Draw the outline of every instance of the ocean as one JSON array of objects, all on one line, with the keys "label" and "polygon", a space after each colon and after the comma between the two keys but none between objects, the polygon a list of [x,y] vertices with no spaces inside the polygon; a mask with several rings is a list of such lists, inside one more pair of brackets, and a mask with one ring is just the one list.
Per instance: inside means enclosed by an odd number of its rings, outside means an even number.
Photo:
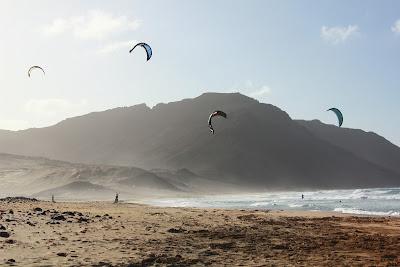
[{"label": "ocean", "polygon": [[[249,209],[290,210],[317,211],[334,211],[344,213],[367,215],[394,216],[400,216],[400,188],[372,188],[373,189],[337,190],[325,190],[301,192],[289,191],[291,192],[272,192],[228,195],[213,195],[197,197],[175,198],[162,198],[145,201],[146,204],[167,207],[201,207],[216,208],[239,209]],[[304,199],[301,198],[303,193]]]}]

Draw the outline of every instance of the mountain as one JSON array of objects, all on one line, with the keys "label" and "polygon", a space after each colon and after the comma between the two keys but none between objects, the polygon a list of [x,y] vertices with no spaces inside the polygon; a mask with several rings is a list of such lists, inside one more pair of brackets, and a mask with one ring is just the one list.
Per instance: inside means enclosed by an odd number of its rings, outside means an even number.
[{"label": "mountain", "polygon": [[[38,156],[89,164],[105,164],[135,166],[147,169],[188,169],[201,176],[218,182],[237,184],[245,189],[316,188],[342,188],[392,186],[400,185],[400,172],[376,160],[372,161],[363,156],[320,136],[300,122],[292,120],[285,112],[274,106],[262,103],[238,93],[206,93],[198,97],[156,106],[149,108],[145,104],[93,113],[68,119],[50,127],[13,132],[8,131],[0,133],[0,147],[2,152],[34,156]],[[214,120],[215,135],[210,134],[206,123],[210,112],[217,109],[225,111],[228,115],[228,119],[218,118]],[[392,151],[399,151],[398,147],[390,145]]]},{"label": "mountain", "polygon": [[396,172],[400,174],[400,149],[389,141],[373,132],[368,132],[358,129],[341,128],[331,125],[324,124],[317,120],[310,121],[298,120],[297,122],[308,129],[312,133],[319,138],[348,151],[356,155],[361,158],[378,165]]}]

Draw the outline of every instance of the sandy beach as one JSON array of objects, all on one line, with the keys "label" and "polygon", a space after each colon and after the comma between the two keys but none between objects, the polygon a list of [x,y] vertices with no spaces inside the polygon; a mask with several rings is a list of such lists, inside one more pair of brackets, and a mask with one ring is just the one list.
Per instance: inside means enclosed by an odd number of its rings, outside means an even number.
[{"label": "sandy beach", "polygon": [[335,213],[245,210],[200,209],[188,208],[161,208],[136,204],[115,204],[103,202],[57,203],[37,201],[0,201],[0,266],[191,266],[346,266],[393,266],[400,265],[400,218],[354,216]]}]

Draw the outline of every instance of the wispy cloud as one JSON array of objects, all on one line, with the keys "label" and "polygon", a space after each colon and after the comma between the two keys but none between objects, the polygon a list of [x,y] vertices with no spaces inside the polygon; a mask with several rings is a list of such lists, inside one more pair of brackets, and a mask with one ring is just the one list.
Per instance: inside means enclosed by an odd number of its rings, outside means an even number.
[{"label": "wispy cloud", "polygon": [[105,45],[101,47],[97,50],[97,53],[102,54],[106,54],[114,52],[118,50],[126,48],[130,48],[134,46],[136,42],[135,40],[129,40],[131,41],[126,41],[112,42]]},{"label": "wispy cloud", "polygon": [[400,19],[398,20],[397,20],[391,28],[392,32],[397,33],[395,34],[400,34]]},{"label": "wispy cloud", "polygon": [[50,98],[46,99],[29,99],[25,105],[25,111],[37,115],[49,116],[70,115],[74,115],[82,111],[87,105],[87,100],[83,99],[74,102],[66,99],[58,98]]},{"label": "wispy cloud", "polygon": [[271,93],[271,89],[269,86],[265,85],[261,85],[253,82],[254,81],[248,80],[244,83],[244,93],[249,96],[258,99],[263,98]]},{"label": "wispy cloud", "polygon": [[0,119],[0,129],[15,130],[21,130],[29,128],[30,126],[29,122],[24,120],[14,120],[4,119]]},{"label": "wispy cloud", "polygon": [[118,16],[99,10],[90,10],[86,15],[67,18],[57,18],[50,24],[46,25],[42,28],[42,32],[46,35],[57,35],[65,33],[70,33],[77,38],[91,40],[102,40],[106,39],[113,34],[129,31],[133,31],[139,28],[141,24],[139,20],[129,18],[125,16]]},{"label": "wispy cloud", "polygon": [[258,89],[250,93],[249,96],[256,98],[263,97],[269,94],[270,94],[271,90],[271,88],[265,85],[263,86],[262,86]]},{"label": "wispy cloud", "polygon": [[338,44],[346,42],[347,40],[356,35],[359,33],[359,27],[356,25],[350,25],[346,27],[341,27],[337,26],[335,27],[331,27],[323,26],[321,29],[321,37],[326,41],[332,44]]}]

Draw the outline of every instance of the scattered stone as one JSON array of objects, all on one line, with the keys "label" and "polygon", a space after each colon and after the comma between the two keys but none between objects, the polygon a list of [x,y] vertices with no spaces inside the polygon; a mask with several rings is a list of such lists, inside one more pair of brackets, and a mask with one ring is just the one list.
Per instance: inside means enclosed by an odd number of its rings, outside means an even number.
[{"label": "scattered stone", "polygon": [[10,237],[10,234],[8,232],[4,231],[0,231],[0,237],[6,238]]},{"label": "scattered stone", "polygon": [[210,248],[215,249],[224,249],[222,250],[230,249],[234,247],[234,243],[232,242],[223,242],[221,243],[212,243],[210,244]]},{"label": "scattered stone", "polygon": [[65,221],[66,219],[63,215],[59,214],[56,214],[52,216],[51,219],[56,220],[60,220]]},{"label": "scattered stone", "polygon": [[1,202],[15,203],[18,202],[37,202],[38,200],[34,198],[20,197],[8,197],[4,198],[1,198],[0,201]]},{"label": "scattered stone", "polygon": [[107,262],[100,261],[100,262],[91,266],[96,267],[109,267],[113,266],[113,265]]},{"label": "scattered stone", "polygon": [[206,256],[213,256],[220,255],[216,252],[211,250],[205,250],[207,251],[203,251],[203,252],[199,254]]},{"label": "scattered stone", "polygon": [[78,220],[79,223],[88,222],[89,222],[89,219],[84,217],[80,217]]},{"label": "scattered stone", "polygon": [[9,259],[8,258],[7,263],[15,263],[16,262],[15,259],[11,259],[13,258]]},{"label": "scattered stone", "polygon": [[186,231],[187,230],[185,230],[181,228],[171,228],[167,230],[167,232],[172,233],[182,233]]},{"label": "scattered stone", "polygon": [[35,226],[35,224],[29,221],[26,222],[26,223],[31,226]]},{"label": "scattered stone", "polygon": [[9,211],[9,214],[14,214],[14,212],[11,208]]},{"label": "scattered stone", "polygon": [[277,249],[281,250],[284,249],[288,249],[289,247],[285,244],[278,244],[273,246],[272,245],[272,249]]},{"label": "scattered stone", "polygon": [[66,255],[68,254],[64,252],[61,252],[57,253],[57,256],[64,257],[68,256]]},{"label": "scattered stone", "polygon": [[382,256],[382,259],[392,260],[396,260],[397,259],[397,255],[391,254],[386,254]]},{"label": "scattered stone", "polygon": [[76,213],[71,211],[66,211],[62,213],[62,214],[70,216],[75,216]]},{"label": "scattered stone", "polygon": [[9,239],[5,241],[5,243],[10,244],[15,244],[16,242],[16,241],[12,239]]},{"label": "scattered stone", "polygon": [[38,212],[42,212],[42,209],[39,207],[37,207],[33,209],[35,210],[33,211]]},{"label": "scattered stone", "polygon": [[4,226],[0,224],[0,230],[6,230],[5,226]]}]

